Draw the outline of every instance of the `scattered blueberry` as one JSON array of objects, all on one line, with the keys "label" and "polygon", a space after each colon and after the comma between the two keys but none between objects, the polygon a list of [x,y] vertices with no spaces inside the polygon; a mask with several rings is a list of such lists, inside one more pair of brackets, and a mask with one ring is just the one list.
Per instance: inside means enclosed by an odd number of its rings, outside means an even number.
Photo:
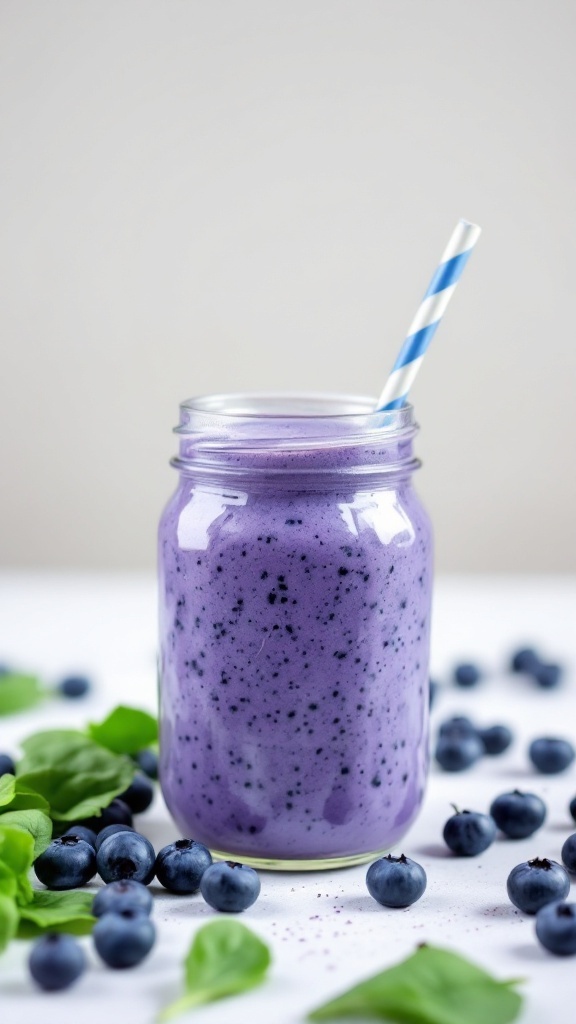
[{"label": "scattered blueberry", "polygon": [[5,663],[1,663],[0,666],[0,677],[11,674],[12,670],[9,665]]},{"label": "scattered blueberry", "polygon": [[76,836],[89,844],[95,851],[97,847],[97,837],[94,831],[82,825],[73,825],[63,834],[66,836]]},{"label": "scattered blueberry", "polygon": [[132,826],[121,824],[113,824],[107,826],[100,831],[96,838],[95,849],[97,853],[104,841],[110,836],[118,833],[119,832],[135,832]]},{"label": "scattered blueberry", "polygon": [[96,855],[93,847],[75,835],[68,835],[51,841],[48,847],[36,860],[33,865],[36,876],[47,888],[54,890],[66,890],[85,885],[96,873]]},{"label": "scattered blueberry", "polygon": [[377,902],[386,907],[401,908],[409,906],[418,900],[424,893],[427,883],[426,873],[421,865],[402,854],[397,858],[390,854],[373,862],[368,869],[366,877],[366,882],[369,893]]},{"label": "scattered blueberry", "polygon": [[576,953],[576,903],[554,902],[546,905],[537,912],[535,929],[538,940],[548,951],[558,955],[572,955]]},{"label": "scattered blueberry", "polygon": [[478,735],[484,747],[484,753],[491,756],[499,755],[505,751],[511,744],[513,739],[513,735],[510,729],[504,725],[495,725],[487,728],[478,730]]},{"label": "scattered blueberry", "polygon": [[251,906],[259,896],[261,886],[259,877],[254,869],[236,862],[228,861],[215,863],[207,867],[203,873],[200,883],[200,888],[203,898],[213,909],[224,912],[233,913],[241,912]]},{"label": "scattered blueberry", "polygon": [[433,706],[437,698],[438,694],[440,688],[438,682],[432,679],[429,679],[429,707]]},{"label": "scattered blueberry", "polygon": [[71,935],[55,933],[50,933],[43,936],[34,943],[29,956],[29,968],[34,981],[43,989],[47,991],[59,991],[67,988],[80,977],[85,969],[86,963],[84,952],[78,942]]},{"label": "scattered blueberry", "polygon": [[517,908],[527,913],[534,914],[544,906],[554,901],[565,899],[570,890],[570,880],[566,871],[559,863],[543,858],[536,858],[526,862],[522,863],[513,868],[507,879],[507,889],[510,900]]},{"label": "scattered blueberry", "polygon": [[532,674],[540,687],[544,689],[554,689],[561,683],[563,668],[557,664],[551,663],[549,664],[541,664],[535,667]]},{"label": "scattered blueberry", "polygon": [[179,894],[187,894],[196,892],[200,886],[200,882],[205,870],[212,864],[212,858],[208,849],[202,844],[190,839],[182,839],[176,841],[160,850],[157,856],[155,870],[157,879],[166,889]]},{"label": "scattered blueberry", "polygon": [[563,845],[561,853],[563,863],[570,873],[576,873],[576,834],[573,834],[567,838]]},{"label": "scattered blueberry", "polygon": [[141,883],[132,879],[124,879],[107,884],[100,888],[94,899],[92,906],[92,915],[100,917],[107,913],[117,913],[126,909],[142,913],[149,916],[153,906],[153,898],[148,888]]},{"label": "scattered blueberry", "polygon": [[467,716],[456,716],[446,720],[440,725],[439,732],[439,737],[455,737],[459,738],[465,736],[477,736],[477,730],[472,721]]},{"label": "scattered blueberry", "polygon": [[153,750],[147,749],[139,752],[135,755],[134,759],[146,776],[154,780],[158,780],[158,756]]},{"label": "scattered blueberry", "polygon": [[119,798],[129,807],[133,814],[141,813],[148,809],[153,800],[154,790],[152,785],[148,777],[142,773],[137,773],[128,789]]},{"label": "scattered blueberry", "polygon": [[0,777],[6,774],[10,774],[15,775],[16,771],[14,762],[9,755],[0,753]]},{"label": "scattered blueberry", "polygon": [[445,771],[458,772],[469,768],[481,758],[484,752],[483,744],[475,733],[468,735],[456,735],[456,734],[441,736],[438,740],[435,752],[436,760]]},{"label": "scattered blueberry", "polygon": [[576,795],[570,802],[569,806],[569,810],[570,814],[574,821],[576,821]]},{"label": "scattered blueberry", "polygon": [[81,823],[98,833],[111,824],[122,824],[132,826],[132,812],[126,803],[119,798],[115,798],[108,807],[104,809],[99,816],[90,818]]},{"label": "scattered blueberry", "polygon": [[493,843],[496,833],[496,826],[494,820],[488,815],[463,809],[462,813],[458,811],[446,821],[443,832],[443,838],[450,849],[458,856],[475,856],[485,851]]},{"label": "scattered blueberry", "polygon": [[512,656],[509,669],[513,672],[518,672],[532,674],[541,664],[540,659],[535,649],[531,648],[521,648],[515,652]]},{"label": "scattered blueberry", "polygon": [[97,871],[106,883],[131,878],[148,885],[154,876],[155,853],[153,846],[145,837],[138,833],[129,831],[122,831],[108,837],[102,844],[96,856],[97,860]]},{"label": "scattered blueberry", "polygon": [[91,688],[91,682],[87,677],[79,675],[72,675],[64,678],[57,683],[57,688],[63,696],[67,698],[76,699],[85,696]]},{"label": "scattered blueberry", "polygon": [[499,795],[492,803],[489,812],[498,827],[508,838],[519,839],[528,837],[537,831],[544,822],[546,815],[546,806],[539,796],[532,793],[525,793],[515,790],[515,791]]},{"label": "scattered blueberry", "polygon": [[113,968],[126,968],[135,966],[141,962],[151,950],[156,937],[155,926],[148,916],[140,911],[128,908],[112,913],[106,913],[98,919],[93,930],[93,939],[98,954],[107,965]]},{"label": "scattered blueberry", "polygon": [[476,686],[482,677],[482,673],[478,667],[471,663],[463,663],[457,665],[454,670],[454,682],[459,686],[463,688],[470,688]]},{"label": "scattered blueberry", "polygon": [[530,745],[528,753],[531,761],[538,771],[544,774],[556,774],[565,770],[573,763],[575,756],[574,746],[568,741],[560,738],[545,737],[533,740]]}]

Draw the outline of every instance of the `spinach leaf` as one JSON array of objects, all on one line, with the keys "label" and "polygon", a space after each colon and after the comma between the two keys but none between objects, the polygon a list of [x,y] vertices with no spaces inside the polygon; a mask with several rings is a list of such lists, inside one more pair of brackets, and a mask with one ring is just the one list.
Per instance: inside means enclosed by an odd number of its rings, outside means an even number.
[{"label": "spinach leaf", "polygon": [[134,776],[136,767],[127,757],[116,755],[93,741],[84,734],[73,730],[51,730],[35,734],[23,742],[24,756],[18,766],[18,781],[20,786],[38,793],[49,803],[52,820],[65,821],[77,820],[97,814],[129,786]]},{"label": "spinach leaf", "polygon": [[424,945],[402,962],[369,978],[309,1014],[309,1020],[320,1021],[343,1017],[370,1018],[405,1024],[487,1024],[507,1024],[517,1018],[523,1000],[512,988],[518,979],[501,982],[468,960],[446,949]]},{"label": "spinach leaf", "polygon": [[157,719],[146,711],[126,706],[119,705],[99,724],[89,724],[88,729],[88,735],[97,743],[118,754],[135,754],[158,741],[158,726]]},{"label": "spinach leaf", "polygon": [[185,995],[167,1007],[160,1015],[160,1021],[166,1021],[199,1005],[251,989],[262,983],[271,960],[269,949],[261,939],[241,923],[230,919],[224,919],[206,924],[197,932],[185,961]]},{"label": "spinach leaf", "polygon": [[34,858],[34,840],[30,833],[12,825],[0,823],[0,889],[4,894],[14,898],[18,904],[23,905],[32,899],[32,888],[28,879],[28,873]]},{"label": "spinach leaf", "polygon": [[7,811],[15,811],[33,809],[49,812],[49,803],[40,795],[22,785],[20,780],[8,774],[0,777],[0,815]]},{"label": "spinach leaf", "polygon": [[33,856],[35,860],[48,846],[52,837],[52,823],[50,817],[42,811],[35,809],[10,810],[0,815],[0,826],[10,826],[19,828],[30,834],[33,840]]},{"label": "spinach leaf", "polygon": [[54,892],[46,890],[33,890],[33,901],[20,909],[20,922],[18,929],[18,938],[34,938],[45,930],[63,931],[77,935],[90,934],[96,919],[92,916],[91,909],[94,896],[89,892],[75,890]]},{"label": "spinach leaf", "polygon": [[13,899],[5,895],[0,890],[0,953],[16,934],[19,916],[18,909]]},{"label": "spinach leaf", "polygon": [[34,676],[10,672],[0,677],[0,716],[12,714],[29,708],[39,703],[49,695],[49,691],[43,687],[38,678]]}]

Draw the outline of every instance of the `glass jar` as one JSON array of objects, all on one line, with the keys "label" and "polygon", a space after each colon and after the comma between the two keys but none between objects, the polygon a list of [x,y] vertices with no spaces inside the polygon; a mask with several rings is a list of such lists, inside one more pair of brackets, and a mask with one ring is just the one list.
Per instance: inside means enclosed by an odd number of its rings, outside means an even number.
[{"label": "glass jar", "polygon": [[411,406],[375,414],[373,399],[324,394],[238,394],[188,400],[181,405],[178,457],[179,484],[162,517],[159,533],[160,626],[160,781],[167,804],[182,833],[203,843],[219,856],[276,869],[319,869],[369,861],[396,843],[412,823],[423,797],[428,762],[429,638],[432,573],[432,541],[429,520],[412,487],[411,476],[419,464],[412,452],[416,429]]}]

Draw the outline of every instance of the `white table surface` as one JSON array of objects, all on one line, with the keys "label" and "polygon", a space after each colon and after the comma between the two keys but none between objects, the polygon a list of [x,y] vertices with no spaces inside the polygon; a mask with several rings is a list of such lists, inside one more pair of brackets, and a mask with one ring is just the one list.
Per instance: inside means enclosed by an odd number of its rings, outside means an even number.
[{"label": "white table surface", "polygon": [[[365,868],[310,874],[263,874],[261,898],[240,919],[270,943],[274,959],[268,982],[258,990],[199,1009],[181,1018],[206,1024],[302,1024],[307,1011],[357,981],[409,955],[419,941],[441,944],[461,952],[502,978],[523,976],[526,1001],[521,1024],[573,1023],[576,994],[576,958],[555,958],[539,948],[534,935],[534,919],[517,912],[506,897],[506,878],[513,865],[536,855],[559,859],[562,842],[576,827],[571,825],[566,804],[576,793],[576,769],[555,777],[538,776],[528,767],[526,745],[536,735],[566,735],[576,740],[576,579],[565,577],[451,577],[438,580],[435,597],[432,667],[437,678],[444,679],[456,659],[478,659],[490,672],[490,678],[474,692],[449,689],[442,693],[433,714],[433,724],[453,713],[467,713],[481,724],[509,722],[518,737],[510,751],[465,773],[450,776],[433,769],[423,811],[400,848],[425,866],[429,888],[419,902],[405,911],[385,910],[371,900],[364,885]],[[38,728],[78,725],[101,717],[120,700],[155,709],[155,587],[150,576],[18,574],[0,575],[0,659],[36,671],[51,679],[73,670],[90,672],[96,680],[94,694],[84,702],[57,702],[41,710],[0,719],[0,749],[16,752],[19,738]],[[182,961],[196,929],[215,915],[199,896],[177,898],[158,888],[154,915],[158,930],[157,944],[145,963],[132,971],[114,972],[100,964],[85,937],[90,967],[79,983],[68,992],[44,996],[32,987],[25,964],[30,943],[14,941],[0,958],[0,1023],[93,1024],[149,1024],[164,1005],[181,994]],[[524,841],[498,841],[478,858],[458,859],[446,854],[440,835],[452,804],[485,811],[496,794],[518,787],[533,790],[542,796],[550,809],[546,825],[536,836]],[[558,692],[545,692],[501,671],[511,647],[528,640],[568,666],[566,683]],[[158,848],[177,836],[159,796],[140,826]]]}]

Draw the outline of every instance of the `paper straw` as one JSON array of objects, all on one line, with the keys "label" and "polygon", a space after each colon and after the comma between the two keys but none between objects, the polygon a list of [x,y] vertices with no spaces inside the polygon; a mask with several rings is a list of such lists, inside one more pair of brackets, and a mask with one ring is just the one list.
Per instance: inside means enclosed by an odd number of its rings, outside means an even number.
[{"label": "paper straw", "polygon": [[468,260],[481,232],[481,228],[477,225],[461,219],[453,232],[418,310],[377,404],[377,411],[393,409],[403,405],[420,367],[426,351],[448,305]]}]

